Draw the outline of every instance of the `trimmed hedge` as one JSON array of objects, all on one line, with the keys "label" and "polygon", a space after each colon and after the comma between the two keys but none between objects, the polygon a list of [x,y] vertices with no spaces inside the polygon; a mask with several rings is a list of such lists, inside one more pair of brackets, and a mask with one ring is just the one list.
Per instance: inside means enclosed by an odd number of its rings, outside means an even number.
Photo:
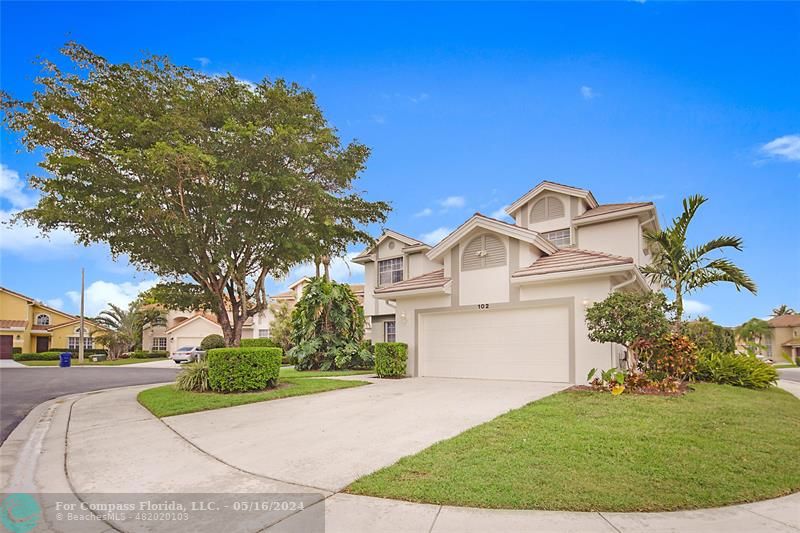
[{"label": "trimmed hedge", "polygon": [[778,382],[778,371],[771,365],[759,360],[753,356],[741,354],[707,351],[701,351],[696,365],[695,380],[759,389],[767,388]]},{"label": "trimmed hedge", "polygon": [[208,382],[212,390],[225,393],[232,392],[245,392],[262,390],[276,386],[281,364],[282,352],[281,348],[267,347],[253,347],[251,348],[227,348],[213,349],[207,352],[208,372]]},{"label": "trimmed hedge", "polygon": [[200,350],[207,351],[213,349],[221,348],[225,348],[226,346],[224,338],[218,334],[210,334],[203,338],[200,345]]},{"label": "trimmed hedge", "polygon": [[[48,352],[56,352],[60,353],[69,352],[72,354],[72,358],[74,359],[78,357],[78,349],[73,350],[68,348],[58,348],[54,347],[48,349]],[[84,356],[95,355],[107,355],[107,349],[93,348],[95,349],[84,349]]]},{"label": "trimmed hedge", "polygon": [[129,353],[127,357],[134,358],[164,358],[168,356],[168,351],[135,351]]},{"label": "trimmed hedge", "polygon": [[275,348],[280,346],[269,338],[254,338],[252,339],[241,339],[240,344],[240,348],[252,348],[256,347],[271,348]]},{"label": "trimmed hedge", "polygon": [[13,354],[13,359],[16,361],[56,361],[60,360],[60,354],[63,352],[47,351],[48,352],[31,353],[27,353]]},{"label": "trimmed hedge", "polygon": [[393,342],[395,343],[377,343],[374,345],[375,361],[375,369],[378,376],[382,378],[391,377],[402,377],[406,375],[407,352],[408,346],[404,343]]}]

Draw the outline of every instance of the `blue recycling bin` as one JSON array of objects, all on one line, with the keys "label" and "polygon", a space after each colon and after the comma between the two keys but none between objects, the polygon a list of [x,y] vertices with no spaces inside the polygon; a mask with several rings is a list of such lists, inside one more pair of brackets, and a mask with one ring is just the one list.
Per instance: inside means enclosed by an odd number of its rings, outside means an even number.
[{"label": "blue recycling bin", "polygon": [[65,352],[60,354],[60,359],[59,366],[63,368],[72,366],[71,365],[71,353],[69,352]]}]

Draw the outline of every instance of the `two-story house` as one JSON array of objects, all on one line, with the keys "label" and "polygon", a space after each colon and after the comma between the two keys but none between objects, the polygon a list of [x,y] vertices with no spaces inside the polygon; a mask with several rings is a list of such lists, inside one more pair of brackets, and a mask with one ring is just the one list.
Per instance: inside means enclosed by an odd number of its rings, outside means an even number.
[{"label": "two-story house", "polygon": [[365,313],[372,326],[371,337],[374,341],[397,341],[409,344],[407,375],[422,376],[524,380],[583,383],[590,368],[612,368],[620,365],[618,347],[589,341],[584,317],[586,307],[618,290],[652,290],[638,269],[651,259],[642,231],[660,227],[653,203],[599,204],[589,190],[543,181],[506,209],[514,224],[475,214],[433,247],[393,231],[386,231],[375,244],[354,259],[365,266]]},{"label": "two-story house", "polygon": [[[0,287],[0,359],[11,359],[13,352],[31,353],[59,349],[78,350],[80,341],[80,318],[46,305],[32,298],[6,288]],[[93,339],[96,333],[105,329],[89,320],[84,319],[84,345],[86,349],[103,348]]]}]

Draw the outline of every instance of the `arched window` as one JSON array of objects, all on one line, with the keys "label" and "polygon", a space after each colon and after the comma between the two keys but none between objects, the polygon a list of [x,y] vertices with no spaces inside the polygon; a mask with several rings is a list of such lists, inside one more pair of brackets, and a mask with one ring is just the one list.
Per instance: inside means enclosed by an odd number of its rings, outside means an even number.
[{"label": "arched window", "polygon": [[49,315],[43,313],[37,315],[35,321],[36,325],[41,325],[45,326],[50,325],[50,319]]},{"label": "arched window", "polygon": [[532,207],[530,213],[530,223],[537,222],[563,217],[565,213],[564,203],[558,198],[552,196],[548,196],[537,201]]},{"label": "arched window", "polygon": [[462,256],[462,270],[471,270],[501,266],[506,265],[506,249],[501,239],[494,235],[489,234],[485,234],[476,237],[471,240],[464,249]]}]

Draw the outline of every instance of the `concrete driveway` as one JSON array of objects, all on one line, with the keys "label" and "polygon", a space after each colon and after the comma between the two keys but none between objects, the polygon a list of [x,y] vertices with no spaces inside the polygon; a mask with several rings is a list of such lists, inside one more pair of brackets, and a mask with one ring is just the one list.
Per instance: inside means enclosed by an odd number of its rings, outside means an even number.
[{"label": "concrete driveway", "polygon": [[568,387],[564,384],[436,378],[409,378],[401,380],[379,380],[362,387],[166,418],[164,422],[203,451],[237,468],[277,480],[329,491],[338,491],[356,479],[497,416]]}]

